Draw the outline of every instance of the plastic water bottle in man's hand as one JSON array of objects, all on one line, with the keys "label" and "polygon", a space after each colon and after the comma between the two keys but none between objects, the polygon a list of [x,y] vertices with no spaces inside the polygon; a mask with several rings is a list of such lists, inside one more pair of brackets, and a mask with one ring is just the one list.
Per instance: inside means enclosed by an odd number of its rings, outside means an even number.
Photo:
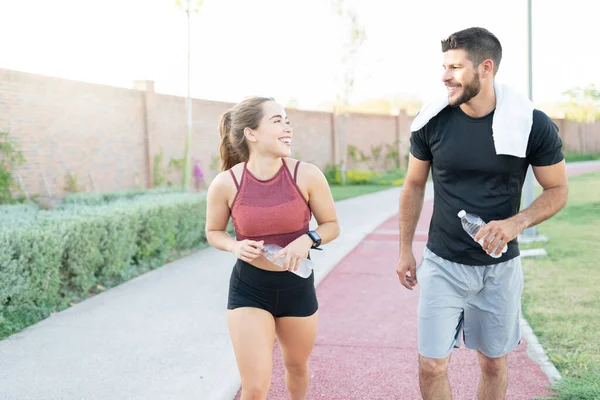
[{"label": "plastic water bottle in man's hand", "polygon": [[[461,223],[464,230],[474,239],[481,228],[487,224],[478,216],[473,214],[468,213],[464,210],[462,210],[458,213],[458,217],[461,219]],[[497,251],[497,246],[489,255],[494,258],[498,258],[502,256],[507,250],[507,245],[505,245],[500,255],[495,255],[496,249]],[[484,236],[478,243],[483,246]]]}]

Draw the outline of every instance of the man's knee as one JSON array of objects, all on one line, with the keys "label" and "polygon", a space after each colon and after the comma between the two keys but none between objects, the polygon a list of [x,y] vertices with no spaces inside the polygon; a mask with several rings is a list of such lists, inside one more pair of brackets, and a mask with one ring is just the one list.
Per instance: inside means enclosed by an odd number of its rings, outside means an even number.
[{"label": "man's knee", "polygon": [[491,378],[505,376],[507,369],[507,357],[503,356],[498,358],[491,358],[479,353],[479,357],[480,365],[482,373]]},{"label": "man's knee", "polygon": [[427,379],[433,379],[441,377],[446,375],[449,361],[449,357],[441,359],[434,359],[425,357],[420,355],[419,358],[419,367],[420,375]]}]

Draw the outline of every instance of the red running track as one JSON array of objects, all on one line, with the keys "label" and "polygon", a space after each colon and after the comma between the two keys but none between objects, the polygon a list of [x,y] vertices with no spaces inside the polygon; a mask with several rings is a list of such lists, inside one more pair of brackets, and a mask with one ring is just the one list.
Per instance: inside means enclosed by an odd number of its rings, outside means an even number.
[{"label": "red running track", "polygon": [[[317,287],[319,303],[320,323],[316,345],[310,359],[311,379],[308,399],[365,400],[413,400],[421,398],[418,383],[417,316],[418,290],[410,291],[401,286],[395,272],[398,255],[398,226],[396,216],[382,224],[345,257]],[[527,400],[548,395],[549,380],[538,365],[527,356],[527,342],[523,339],[521,343],[509,356],[509,383],[507,400]],[[449,368],[449,376],[454,399],[476,399],[480,371],[475,351],[462,347],[453,351]],[[268,399],[279,400],[288,399],[280,351],[277,342],[275,346],[272,383]],[[414,245],[415,256],[419,262],[426,242],[433,201],[426,201],[418,224]],[[570,169],[569,176],[600,169],[600,164]]]}]

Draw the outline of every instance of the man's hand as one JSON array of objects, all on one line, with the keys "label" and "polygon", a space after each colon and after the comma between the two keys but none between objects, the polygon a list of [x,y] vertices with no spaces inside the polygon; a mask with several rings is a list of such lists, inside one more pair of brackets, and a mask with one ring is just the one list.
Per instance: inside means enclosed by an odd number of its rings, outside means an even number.
[{"label": "man's hand", "polygon": [[416,261],[413,253],[410,251],[403,254],[401,253],[397,268],[397,273],[401,283],[403,286],[410,290],[413,290],[413,287],[417,285],[416,270]]},{"label": "man's hand", "polygon": [[521,233],[523,229],[520,223],[513,217],[505,220],[491,221],[481,228],[475,238],[475,241],[479,243],[483,237],[482,247],[488,254],[492,254],[493,250],[497,250],[493,253],[497,256],[501,255],[502,250],[506,244],[517,237]]}]

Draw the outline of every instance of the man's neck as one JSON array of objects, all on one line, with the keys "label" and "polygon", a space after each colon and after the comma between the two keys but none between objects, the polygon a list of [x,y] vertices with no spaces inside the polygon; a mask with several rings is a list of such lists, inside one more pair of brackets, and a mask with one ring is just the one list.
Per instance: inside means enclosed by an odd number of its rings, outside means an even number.
[{"label": "man's neck", "polygon": [[493,84],[488,86],[482,87],[482,88],[478,95],[469,101],[460,105],[461,110],[466,114],[474,118],[480,118],[486,116],[494,110],[496,106],[496,97],[494,88]]}]

